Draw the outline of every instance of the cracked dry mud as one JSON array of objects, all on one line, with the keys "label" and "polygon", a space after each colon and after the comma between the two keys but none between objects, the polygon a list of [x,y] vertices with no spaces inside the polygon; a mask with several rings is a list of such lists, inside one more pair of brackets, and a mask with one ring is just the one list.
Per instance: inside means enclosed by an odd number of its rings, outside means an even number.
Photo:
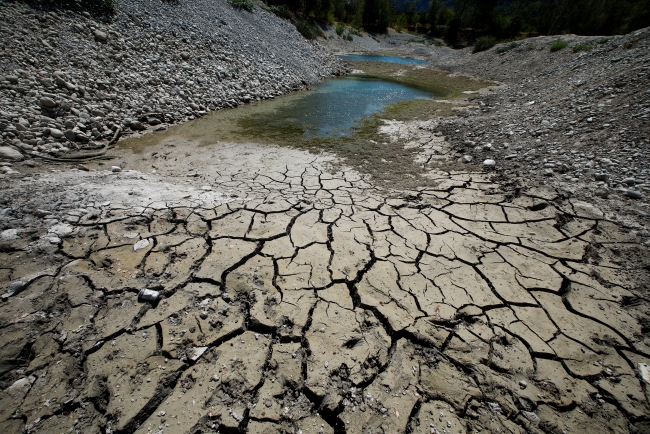
[{"label": "cracked dry mud", "polygon": [[[193,158],[204,160],[203,179],[190,181],[129,170],[120,173],[67,171],[31,177],[5,190],[19,202],[39,197],[68,204],[68,212],[47,219],[53,226],[3,233],[0,272],[2,276],[0,425],[3,432],[202,433],[304,433],[647,432],[650,371],[646,276],[636,236],[606,219],[593,205],[564,198],[552,189],[515,187],[491,173],[429,171],[430,186],[412,192],[387,194],[350,168],[332,169],[331,158],[284,148],[224,145],[216,156],[211,147],[198,147]],[[410,146],[420,146],[425,161],[445,150],[443,140],[415,127],[419,134]],[[138,300],[137,292],[144,287],[161,292],[157,303]],[[404,126],[387,126],[404,134]]]}]

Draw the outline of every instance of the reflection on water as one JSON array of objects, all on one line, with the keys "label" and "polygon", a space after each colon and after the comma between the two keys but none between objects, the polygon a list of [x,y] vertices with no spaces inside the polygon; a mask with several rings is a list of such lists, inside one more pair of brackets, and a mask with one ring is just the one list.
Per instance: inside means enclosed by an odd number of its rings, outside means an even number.
[{"label": "reflection on water", "polygon": [[365,116],[377,113],[390,104],[424,98],[431,99],[434,95],[432,89],[406,85],[402,83],[358,76],[351,76],[329,80],[315,87],[310,91],[293,100],[290,104],[282,104],[274,110],[250,115],[242,118],[242,124],[248,129],[254,128],[261,132],[271,133],[275,130],[303,130],[305,138],[342,136],[350,133],[351,128]]},{"label": "reflection on water", "polygon": [[369,55],[340,55],[339,57],[345,60],[352,61],[375,61],[380,62],[400,64],[409,65],[425,65],[429,63],[422,60],[393,56]]}]

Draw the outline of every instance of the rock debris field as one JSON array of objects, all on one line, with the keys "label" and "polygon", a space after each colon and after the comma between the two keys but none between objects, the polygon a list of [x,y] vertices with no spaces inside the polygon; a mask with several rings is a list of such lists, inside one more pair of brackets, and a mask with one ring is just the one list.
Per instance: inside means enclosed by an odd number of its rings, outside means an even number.
[{"label": "rock debris field", "polygon": [[[650,341],[647,210],[647,31],[593,44],[593,51],[560,53],[551,60],[543,38],[498,54],[495,49],[468,60],[469,53],[419,46],[417,50],[457,74],[481,75],[501,83],[454,102],[455,115],[421,121],[386,121],[377,134],[377,141],[404,144],[427,182],[410,192],[388,187],[334,155],[252,143],[197,144],[172,135],[152,146],[108,150],[120,136],[199,117],[211,110],[278,95],[346,69],[319,45],[303,42],[290,25],[258,9],[250,15],[220,0],[206,4],[120,2],[115,20],[108,23],[82,14],[35,10],[19,3],[2,3],[2,40],[0,128],[3,136],[0,211],[0,423],[2,433],[253,433],[257,434],[360,433],[649,433]],[[529,74],[551,64],[541,78],[527,75],[515,85],[523,61]],[[274,29],[276,43],[266,44],[254,29]],[[86,148],[84,164],[49,160],[68,160]],[[197,18],[198,6],[211,13]],[[549,106],[564,94],[562,106]]]}]

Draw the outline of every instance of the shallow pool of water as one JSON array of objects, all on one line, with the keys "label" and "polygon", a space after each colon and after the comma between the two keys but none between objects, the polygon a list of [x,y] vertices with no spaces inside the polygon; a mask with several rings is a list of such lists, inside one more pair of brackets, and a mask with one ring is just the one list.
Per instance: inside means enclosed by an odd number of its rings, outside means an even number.
[{"label": "shallow pool of water", "polygon": [[374,61],[379,62],[399,64],[410,65],[425,65],[430,63],[422,60],[395,56],[371,55],[340,55],[339,57],[345,60],[352,61]]},{"label": "shallow pool of water", "polygon": [[432,89],[420,86],[407,85],[399,82],[360,76],[348,76],[329,80],[292,99],[289,104],[279,104],[271,110],[242,117],[241,123],[248,130],[254,129],[261,133],[286,130],[304,130],[304,138],[341,136],[349,134],[352,127],[364,117],[382,111],[387,105],[417,99],[430,99],[436,96]]}]

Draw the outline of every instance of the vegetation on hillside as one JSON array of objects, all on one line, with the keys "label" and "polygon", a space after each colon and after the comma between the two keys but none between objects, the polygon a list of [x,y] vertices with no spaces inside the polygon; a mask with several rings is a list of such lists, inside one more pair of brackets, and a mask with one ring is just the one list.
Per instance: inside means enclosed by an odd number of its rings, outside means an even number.
[{"label": "vegetation on hillside", "polygon": [[368,31],[384,32],[390,26],[399,31],[410,31],[445,38],[452,43],[459,40],[474,41],[481,37],[492,37],[501,41],[525,36],[548,35],[571,33],[587,35],[603,35],[622,34],[650,25],[650,0],[264,0],[269,7],[281,7],[304,20],[343,24]]}]

